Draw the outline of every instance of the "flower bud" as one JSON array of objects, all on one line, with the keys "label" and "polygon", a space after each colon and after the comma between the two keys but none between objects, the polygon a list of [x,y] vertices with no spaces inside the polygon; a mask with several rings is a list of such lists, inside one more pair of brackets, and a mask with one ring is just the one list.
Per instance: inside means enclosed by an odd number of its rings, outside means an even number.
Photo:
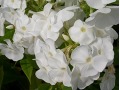
[{"label": "flower bud", "polygon": [[68,42],[69,38],[67,35],[63,34],[62,35],[62,36],[66,42],[67,40]]},{"label": "flower bud", "polygon": [[15,27],[13,25],[9,25],[5,28],[9,29],[13,29]]}]

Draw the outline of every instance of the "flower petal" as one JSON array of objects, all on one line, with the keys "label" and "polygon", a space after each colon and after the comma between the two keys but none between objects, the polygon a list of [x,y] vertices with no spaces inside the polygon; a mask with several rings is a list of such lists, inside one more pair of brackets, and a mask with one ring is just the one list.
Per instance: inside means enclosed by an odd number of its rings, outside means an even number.
[{"label": "flower petal", "polygon": [[93,61],[93,66],[98,72],[102,72],[105,68],[107,64],[108,60],[103,56],[102,55],[98,55],[94,57],[93,58],[94,63]]},{"label": "flower petal", "polygon": [[49,15],[50,11],[52,7],[52,4],[48,3],[44,6],[44,11],[45,15]]},{"label": "flower petal", "polygon": [[105,6],[102,2],[101,0],[85,0],[90,7],[97,9],[103,8]]},{"label": "flower petal", "polygon": [[54,83],[48,75],[46,70],[45,69],[41,69],[39,70],[35,73],[36,77],[45,81],[46,82],[50,83],[51,85],[55,85],[55,81]]},{"label": "flower petal", "polygon": [[71,57],[73,60],[77,59],[78,61],[78,58],[81,63],[81,61],[84,62],[85,61],[87,57],[89,57],[91,53],[91,48],[90,50],[89,46],[79,46],[77,47],[76,47],[73,51],[71,55]]},{"label": "flower petal", "polygon": [[88,64],[89,65],[85,65],[81,70],[81,76],[84,77],[93,76],[99,73],[98,72],[96,69],[95,70],[93,66]]}]

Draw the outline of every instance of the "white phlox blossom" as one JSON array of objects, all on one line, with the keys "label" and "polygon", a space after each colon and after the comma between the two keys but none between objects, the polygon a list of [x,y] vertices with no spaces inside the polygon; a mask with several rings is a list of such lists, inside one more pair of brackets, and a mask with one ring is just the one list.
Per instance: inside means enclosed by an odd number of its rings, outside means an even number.
[{"label": "white phlox blossom", "polygon": [[26,7],[26,0],[1,0],[1,7],[6,8],[4,7],[9,7],[15,9],[19,9],[24,10]]},{"label": "white phlox blossom", "polygon": [[96,9],[100,9],[106,6],[106,5],[116,1],[117,0],[85,0],[87,4],[91,7]]},{"label": "white phlox blossom", "polygon": [[88,86],[94,82],[94,80],[97,80],[99,78],[100,74],[98,73],[97,75],[93,76],[86,77],[82,76],[81,77],[81,73],[80,70],[78,66],[74,66],[73,70],[72,71],[71,78],[72,90],[77,90],[77,88],[82,89],[83,89]]},{"label": "white phlox blossom", "polygon": [[2,4],[2,0],[0,0],[0,6]]},{"label": "white phlox blossom", "polygon": [[63,23],[61,22],[56,22],[56,16],[55,16],[57,12],[56,12],[51,9],[52,7],[52,5],[48,3],[49,4],[45,5],[43,11],[36,13],[34,13],[32,17],[35,21],[36,22],[35,26],[35,30],[36,34],[40,35],[43,39],[44,40],[48,39],[49,38],[55,41],[56,41],[59,35],[59,30],[63,27]]},{"label": "white phlox blossom", "polygon": [[61,10],[57,13],[57,21],[61,21],[64,22],[70,20],[72,17],[73,19],[74,13],[72,10],[75,10],[79,8],[78,6],[70,6],[68,7],[67,7]]},{"label": "white phlox blossom", "polygon": [[46,19],[50,18],[56,14],[58,12],[55,12],[52,8],[52,4],[48,3],[44,6],[43,11],[37,12],[30,12],[33,13],[33,16],[32,16],[36,21],[41,20],[48,20]]},{"label": "white phlox blossom", "polygon": [[86,23],[90,25],[96,26],[97,28],[104,29],[108,27],[110,27],[114,25],[117,25],[119,22],[119,18],[118,20],[119,16],[119,7],[117,6],[107,6],[106,8],[102,8],[98,10],[91,14],[90,15],[90,16],[87,20],[86,18]]},{"label": "white phlox blossom", "polygon": [[108,27],[104,29],[96,28],[98,27],[93,27],[94,29],[95,36],[101,38],[110,37],[112,41],[115,41],[113,40],[118,38],[118,34],[117,33],[113,28],[109,27]]},{"label": "white phlox blossom", "polygon": [[13,43],[8,39],[4,41],[8,44],[1,44],[0,42],[0,45],[1,53],[7,57],[7,58],[12,60],[15,61],[21,60],[23,58],[24,48],[20,46],[17,44]]},{"label": "white phlox blossom", "polygon": [[[38,32],[40,32],[40,36],[44,39],[42,40],[51,39],[55,41],[57,40],[59,36],[59,32],[62,27],[63,27],[63,23],[66,21],[70,20],[74,15],[74,13],[70,10],[74,10],[78,8],[78,7],[73,6],[69,7],[66,8],[57,12],[51,9],[52,7],[53,6],[49,3],[45,5],[43,11],[36,13],[32,14],[34,15],[32,16],[36,23],[36,27],[35,31]],[[39,29],[39,31],[37,27],[41,28]]]},{"label": "white phlox blossom", "polygon": [[44,54],[43,51],[45,51],[41,49],[46,49],[44,42],[39,39],[37,40],[36,40],[34,49],[36,62],[39,68],[41,68],[35,73],[37,74],[35,74],[37,78],[44,80],[46,82],[50,83],[51,85],[55,85],[56,82],[53,81],[48,74],[48,73],[51,69],[48,64],[47,59]]},{"label": "white phlox blossom", "polygon": [[113,90],[113,89],[115,86],[115,77],[114,73],[112,73],[107,70],[105,70],[105,73],[100,84],[100,89],[103,90]]},{"label": "white phlox blossom", "polygon": [[115,41],[113,40],[118,38],[118,33],[112,28],[106,28],[105,30],[108,36],[110,36],[111,40]]},{"label": "white phlox blossom", "polygon": [[9,23],[14,25],[16,21],[24,12],[23,12],[20,10],[15,10],[11,8],[7,7],[5,8],[0,8],[0,12],[4,15],[3,16],[8,23],[9,21]]},{"label": "white phlox blossom", "polygon": [[101,55],[105,56],[108,61],[108,63],[112,61],[114,58],[114,54],[112,42],[107,38],[97,38],[96,41],[91,44],[91,46],[95,51],[95,53],[93,54]]},{"label": "white phlox blossom", "polygon": [[22,15],[16,20],[15,27],[15,33],[13,37],[13,41],[15,42],[19,42],[22,38],[26,38],[30,37],[30,38],[34,36],[30,33],[34,32],[34,29],[35,25],[34,20],[33,20],[26,15],[22,14],[24,15]]},{"label": "white phlox blossom", "polygon": [[76,20],[73,26],[73,28],[72,26],[69,30],[69,34],[72,40],[75,42],[79,43],[81,45],[86,45],[90,44],[94,39],[95,41],[95,37],[94,33],[93,28],[80,20]]},{"label": "white phlox blossom", "polygon": [[96,55],[92,54],[95,52],[93,51],[92,50],[89,46],[78,46],[78,47],[74,49],[71,55],[71,60],[72,58],[71,63],[73,66],[78,66],[81,71],[81,76],[87,77],[90,76],[94,76],[98,74],[98,73],[103,71],[106,66],[108,61],[107,60],[103,55]]},{"label": "white phlox blossom", "polygon": [[35,45],[35,50],[34,48],[36,58],[36,62],[40,69],[36,72],[36,74],[37,78],[41,79],[47,82],[52,84],[53,85],[58,82],[64,82],[62,83],[66,86],[70,86],[71,85],[70,82],[71,78],[70,80],[70,70],[67,63],[66,59],[62,51],[58,49],[55,49],[54,42],[53,40],[47,39],[46,42],[44,42],[39,39],[37,39]]},{"label": "white phlox blossom", "polygon": [[[25,54],[35,55],[34,54],[34,45],[35,37],[33,36],[27,36],[29,37],[24,37],[18,42],[14,42],[25,48]],[[18,37],[16,36],[15,36],[16,38]],[[15,34],[18,35],[20,34]]]},{"label": "white phlox blossom", "polygon": [[5,31],[4,30],[4,25],[5,19],[3,17],[2,13],[0,13],[0,36],[4,36]]},{"label": "white phlox blossom", "polygon": [[54,16],[53,18],[50,19],[52,20],[48,20],[44,26],[42,31],[41,32],[41,36],[44,40],[49,38],[55,41],[58,39],[59,35],[59,30],[62,28],[63,24],[64,23],[60,22],[56,23],[55,18]]},{"label": "white phlox blossom", "polygon": [[72,90],[76,90],[77,88],[82,89],[83,89],[88,86],[94,82],[94,80],[97,80],[99,78],[100,74],[100,72],[102,72],[106,66],[108,61],[107,61],[106,57],[105,57],[102,55],[96,55],[93,53],[97,51],[91,50],[93,49],[88,46],[78,46],[78,47],[74,49],[71,55],[71,60],[72,58],[71,62],[70,62],[73,67],[72,74],[71,73],[71,78]]}]

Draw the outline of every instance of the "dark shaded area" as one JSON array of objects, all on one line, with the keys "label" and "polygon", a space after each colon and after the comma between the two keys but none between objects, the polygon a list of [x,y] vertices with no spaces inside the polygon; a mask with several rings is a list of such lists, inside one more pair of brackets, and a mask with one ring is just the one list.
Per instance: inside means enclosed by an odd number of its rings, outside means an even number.
[{"label": "dark shaded area", "polygon": [[27,78],[23,72],[22,71],[18,62],[16,65],[15,62],[9,60],[4,56],[0,56],[0,66],[3,66],[3,69],[4,73],[2,85],[1,90],[29,90],[29,82]]}]

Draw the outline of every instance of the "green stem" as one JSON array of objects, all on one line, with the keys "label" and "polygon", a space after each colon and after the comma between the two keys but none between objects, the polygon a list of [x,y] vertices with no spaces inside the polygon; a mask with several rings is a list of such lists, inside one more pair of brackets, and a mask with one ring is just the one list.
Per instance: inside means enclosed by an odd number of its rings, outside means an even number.
[{"label": "green stem", "polygon": [[16,61],[13,67],[11,68],[15,68],[15,67],[17,63],[17,61]]},{"label": "green stem", "polygon": [[51,85],[49,89],[50,90],[52,90],[53,86]]},{"label": "green stem", "polygon": [[93,13],[93,8],[90,8],[90,14]]},{"label": "green stem", "polygon": [[57,86],[58,90],[62,90],[62,85],[61,84],[63,83],[57,83]]}]

